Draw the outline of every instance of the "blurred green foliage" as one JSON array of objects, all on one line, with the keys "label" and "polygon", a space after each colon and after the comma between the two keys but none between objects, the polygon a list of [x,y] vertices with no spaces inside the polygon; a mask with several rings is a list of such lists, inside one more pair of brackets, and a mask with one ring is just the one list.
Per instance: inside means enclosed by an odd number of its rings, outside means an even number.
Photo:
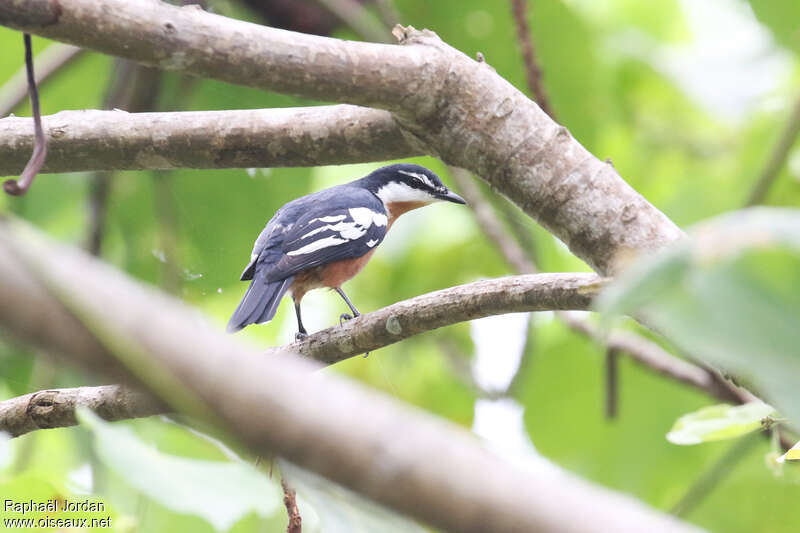
[{"label": "blurred green foliage", "polygon": [[[692,43],[694,27],[687,22],[686,1],[537,0],[529,3],[529,20],[548,93],[557,117],[597,158],[609,158],[630,184],[681,226],[740,207],[777,139],[799,87],[797,0],[750,0],[727,0],[714,3],[740,12],[771,39],[768,46],[785,54],[785,76],[771,81],[755,102],[734,119],[711,112],[665,68],[662,52]],[[535,321],[529,357],[514,388],[530,439],[543,456],[589,479],[633,495],[661,509],[669,509],[730,444],[721,442],[683,448],[669,443],[664,437],[679,416],[717,402],[702,394],[622,359],[618,419],[604,419],[603,350],[544,314]],[[179,277],[178,296],[207,312],[216,328],[224,325],[246,287],[237,280],[256,236],[275,210],[289,200],[328,185],[359,177],[378,165],[354,165],[332,168],[149,172],[119,172],[113,177],[103,248],[104,258],[139,279],[159,286],[175,275]],[[85,498],[106,501],[118,531],[213,531],[200,517],[174,512],[102,462],[84,428],[37,431],[0,447],[0,494],[17,499]],[[404,216],[360,276],[348,284],[348,293],[363,312],[449,285],[510,273],[507,266],[483,236],[466,209],[441,204]],[[443,354],[437,340],[445,336],[470,359],[474,348],[467,323],[414,338],[327,370],[344,373],[469,428],[478,394]],[[731,467],[732,473],[687,517],[705,528],[722,532],[794,532],[800,519],[798,479],[790,473],[776,474],[763,464],[771,444],[766,440]],[[447,42],[471,56],[480,51],[496,71],[526,93],[525,76],[508,3],[473,0],[395,0],[402,23],[433,29]],[[79,245],[85,241],[90,174],[42,175],[26,198],[0,197],[0,210],[17,213],[59,239]],[[56,366],[4,336],[0,337],[0,399],[41,389],[84,385],[93,381],[68,367]],[[88,52],[41,87],[42,112],[101,107],[113,60]],[[201,79],[184,92],[179,74],[166,74],[161,102],[173,102],[175,109],[234,109],[316,104],[298,99]],[[122,423],[162,453],[198,459],[223,460],[218,447],[174,424],[157,418]],[[540,267],[550,272],[589,269],[531,220]],[[318,291],[305,299],[306,324],[313,331],[333,324],[344,307],[336,295]],[[241,334],[267,346],[289,340],[296,326],[290,304],[284,303],[272,324],[249,328]],[[768,200],[772,205],[797,206],[800,202],[800,163],[781,169]],[[0,83],[22,66],[22,37],[16,32],[0,28]],[[341,507],[322,490],[306,496],[299,494],[310,524]],[[248,514],[231,531],[283,531],[286,517],[282,508],[267,519]],[[216,2],[216,11],[242,17],[254,16],[233,2]],[[448,178],[446,167],[430,157],[416,160]],[[175,227],[164,225],[164,204],[174,216]],[[708,75],[720,95],[731,88]],[[741,64],[740,82],[748,85],[747,64]],[[33,38],[37,51],[48,45],[44,39]],[[335,35],[355,38],[346,27]],[[26,103],[16,113],[30,114]]]}]

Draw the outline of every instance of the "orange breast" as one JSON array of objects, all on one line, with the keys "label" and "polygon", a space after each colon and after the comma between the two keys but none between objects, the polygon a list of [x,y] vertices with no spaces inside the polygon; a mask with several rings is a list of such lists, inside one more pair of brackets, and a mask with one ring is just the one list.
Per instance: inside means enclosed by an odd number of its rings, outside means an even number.
[{"label": "orange breast", "polygon": [[414,201],[416,202],[392,202],[385,204],[388,212],[388,220],[389,226],[401,215],[411,210],[419,208],[429,204],[422,202]]},{"label": "orange breast", "polygon": [[339,287],[345,282],[351,279],[362,270],[371,257],[375,250],[374,248],[361,257],[333,262],[320,268],[319,274],[322,286],[333,288]]}]

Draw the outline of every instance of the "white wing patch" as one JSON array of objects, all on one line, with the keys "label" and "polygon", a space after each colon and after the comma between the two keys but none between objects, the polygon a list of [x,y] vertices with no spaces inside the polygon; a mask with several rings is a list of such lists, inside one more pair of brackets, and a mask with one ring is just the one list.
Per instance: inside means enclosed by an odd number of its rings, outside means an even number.
[{"label": "white wing patch", "polygon": [[[329,222],[329,224],[311,230],[298,239],[302,241],[324,231],[334,231],[336,235],[318,239],[295,250],[286,253],[291,256],[309,254],[328,247],[337,246],[360,238],[366,234],[370,226],[387,226],[388,220],[386,215],[365,207],[349,208],[349,214],[353,221],[341,221],[347,218],[346,215],[340,215],[316,218],[309,222],[314,222],[318,220],[322,222]],[[366,243],[368,247],[373,247],[380,241],[376,240],[371,240]],[[331,222],[339,222],[334,224]]]},{"label": "white wing patch", "polygon": [[291,256],[309,254],[324,248],[335,246],[349,242],[347,239],[341,239],[335,236],[330,236],[312,242],[296,250],[287,252],[287,255]]},{"label": "white wing patch", "polygon": [[377,226],[385,226],[387,223],[387,218],[385,214],[377,212],[365,207],[349,208],[349,212],[356,225],[366,228],[373,224]]},{"label": "white wing patch", "polygon": [[363,235],[366,231],[361,229],[358,225],[351,222],[343,222],[331,225],[327,225],[316,228],[303,235],[300,240],[308,238],[318,233],[325,231],[334,231],[338,233],[343,237],[349,240],[352,240],[358,238]]},{"label": "white wing patch", "polygon": [[333,216],[326,216],[313,219],[308,222],[311,224],[317,221],[328,223],[333,223],[338,222],[345,219],[347,215],[337,215]]}]

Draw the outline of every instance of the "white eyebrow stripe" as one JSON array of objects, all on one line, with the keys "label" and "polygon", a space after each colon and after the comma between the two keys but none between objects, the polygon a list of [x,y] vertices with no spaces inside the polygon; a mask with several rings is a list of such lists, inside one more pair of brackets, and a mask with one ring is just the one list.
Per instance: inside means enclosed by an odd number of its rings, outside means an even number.
[{"label": "white eyebrow stripe", "polygon": [[335,236],[330,236],[325,238],[316,240],[311,243],[296,250],[289,251],[286,255],[292,256],[309,254],[325,248],[336,246],[350,242],[348,239],[341,239]]},{"label": "white eyebrow stripe", "polygon": [[402,170],[398,170],[398,174],[399,173],[420,179],[424,183],[431,188],[435,188],[435,187],[429,177],[423,174],[407,171]]}]

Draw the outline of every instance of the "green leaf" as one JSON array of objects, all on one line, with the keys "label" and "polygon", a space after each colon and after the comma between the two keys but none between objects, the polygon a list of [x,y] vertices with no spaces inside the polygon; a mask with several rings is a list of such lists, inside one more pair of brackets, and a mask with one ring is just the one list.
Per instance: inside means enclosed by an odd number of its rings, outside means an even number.
[{"label": "green leaf", "polygon": [[106,423],[89,410],[81,409],[78,413],[78,419],[94,436],[94,445],[98,456],[102,463],[142,493],[167,508],[180,513],[193,515],[203,518],[219,531],[227,531],[242,518],[252,512],[267,518],[276,511],[280,503],[280,496],[274,484],[246,463],[199,460],[168,455],[146,445],[126,426]]},{"label": "green leaf", "polygon": [[798,442],[790,449],[786,453],[781,456],[777,458],[777,462],[782,463],[787,461],[792,462],[800,462],[800,442]]},{"label": "green leaf", "polygon": [[790,48],[796,52],[800,52],[800,3],[795,0],[749,0],[750,5],[759,21],[771,30],[776,40],[782,45]]},{"label": "green leaf", "polygon": [[[800,379],[800,345],[797,335],[800,314],[800,210],[759,208],[742,211],[718,217],[700,225],[692,231],[693,238],[679,243],[670,249],[634,266],[598,299],[597,308],[607,312],[633,315],[663,334],[687,353],[719,367],[768,395],[777,409],[795,422],[800,421],[800,390],[796,385]],[[678,269],[669,265],[685,265]]]},{"label": "green leaf", "polygon": [[690,445],[719,440],[735,438],[759,429],[763,426],[762,420],[775,414],[775,409],[770,405],[757,401],[738,406],[723,404],[706,407],[680,417],[666,436],[667,440],[677,445]]}]

